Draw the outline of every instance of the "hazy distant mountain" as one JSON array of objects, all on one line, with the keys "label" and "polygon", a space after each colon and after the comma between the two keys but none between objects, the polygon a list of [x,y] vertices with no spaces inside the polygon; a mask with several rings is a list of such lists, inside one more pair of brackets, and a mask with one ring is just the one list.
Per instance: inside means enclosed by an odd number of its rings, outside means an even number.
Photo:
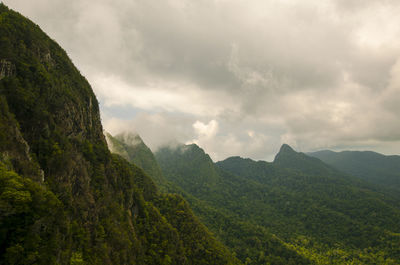
[{"label": "hazy distant mountain", "polygon": [[311,153],[308,153],[309,156],[315,157],[336,168],[351,175],[355,176],[373,183],[396,189],[400,192],[400,156],[395,155],[387,156],[375,152],[367,151],[348,151],[336,152],[325,150]]}]

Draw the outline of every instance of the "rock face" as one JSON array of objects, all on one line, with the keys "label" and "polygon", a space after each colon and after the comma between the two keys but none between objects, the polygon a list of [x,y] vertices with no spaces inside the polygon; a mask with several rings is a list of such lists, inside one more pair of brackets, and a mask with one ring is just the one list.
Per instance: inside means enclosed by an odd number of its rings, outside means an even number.
[{"label": "rock face", "polygon": [[45,51],[40,51],[38,48],[37,54],[40,59],[40,60],[45,66],[48,69],[54,66],[55,65],[55,61],[52,59],[51,52],[47,50]]},{"label": "rock face", "polygon": [[15,65],[11,62],[5,59],[1,59],[0,62],[0,80],[6,77],[10,77],[15,75],[16,71],[16,69]]},{"label": "rock face", "polygon": [[180,196],[160,194],[151,179],[139,168],[116,155],[112,155],[108,150],[101,123],[98,102],[88,82],[74,66],[62,48],[41,31],[39,27],[19,14],[0,4],[0,58],[10,58],[1,60],[0,105],[0,264],[238,264],[237,260],[218,242],[213,238],[192,213],[186,202]]}]

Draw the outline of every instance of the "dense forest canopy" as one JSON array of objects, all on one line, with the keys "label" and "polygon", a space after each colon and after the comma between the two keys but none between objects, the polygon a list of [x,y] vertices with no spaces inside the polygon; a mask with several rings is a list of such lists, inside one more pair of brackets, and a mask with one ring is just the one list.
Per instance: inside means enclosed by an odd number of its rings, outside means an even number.
[{"label": "dense forest canopy", "polygon": [[373,264],[378,260],[383,264],[396,264],[399,257],[399,249],[396,245],[399,239],[398,223],[400,219],[400,214],[398,200],[387,189],[378,189],[374,185],[342,172],[324,163],[320,160],[295,151],[289,145],[283,145],[273,163],[233,157],[215,164],[206,153],[195,144],[161,148],[154,154],[167,182],[160,184],[167,190],[181,194],[190,202],[195,212],[206,225],[244,262],[251,264],[264,264],[269,262],[273,264],[346,264],[350,262],[357,264]]}]

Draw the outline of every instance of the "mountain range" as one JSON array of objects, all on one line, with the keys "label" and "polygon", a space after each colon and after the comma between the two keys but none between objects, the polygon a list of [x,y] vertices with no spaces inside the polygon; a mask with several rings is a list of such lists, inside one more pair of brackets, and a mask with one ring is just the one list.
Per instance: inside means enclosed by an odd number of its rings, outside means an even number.
[{"label": "mountain range", "polygon": [[0,264],[70,264],[205,265],[244,264],[248,265],[283,264],[400,264],[400,202],[398,194],[398,157],[371,153],[323,151],[307,154],[297,152],[284,143],[273,162],[257,161],[248,158],[232,157],[215,163],[203,149],[195,144],[166,146],[152,152],[138,134],[124,133],[113,136],[103,131],[98,101],[90,85],[73,64],[64,50],[34,23],[0,3]]},{"label": "mountain range", "polygon": [[379,189],[373,184],[339,170],[314,157],[294,151],[289,145],[283,145],[272,163],[264,161],[256,161],[239,157],[231,157],[216,163],[196,144],[161,148],[155,152],[155,157],[164,175],[166,181],[163,185],[168,191],[180,194],[189,201],[195,213],[218,238],[235,253],[240,260],[248,264],[332,264],[346,264],[351,261],[356,264],[373,264],[377,260],[394,265],[399,258],[399,249],[396,245],[399,240],[398,227],[400,216],[398,199],[387,189]]}]

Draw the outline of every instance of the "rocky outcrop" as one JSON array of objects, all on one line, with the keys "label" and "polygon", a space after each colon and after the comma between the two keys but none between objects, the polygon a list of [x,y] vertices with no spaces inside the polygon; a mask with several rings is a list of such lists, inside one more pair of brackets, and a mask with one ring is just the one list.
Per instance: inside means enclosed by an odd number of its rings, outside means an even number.
[{"label": "rocky outcrop", "polygon": [[38,49],[36,52],[39,59],[42,64],[48,69],[52,68],[56,63],[54,59],[52,58],[50,50],[42,50]]},{"label": "rocky outcrop", "polygon": [[16,73],[16,69],[15,65],[11,62],[5,59],[1,59],[0,62],[0,80],[6,77],[14,76]]},{"label": "rocky outcrop", "polygon": [[4,97],[0,97],[0,162],[11,165],[11,169],[23,175],[29,175],[33,180],[40,181],[44,181],[44,173],[37,164],[31,157],[30,146],[24,138],[20,130],[18,123],[9,111],[7,102]]}]

